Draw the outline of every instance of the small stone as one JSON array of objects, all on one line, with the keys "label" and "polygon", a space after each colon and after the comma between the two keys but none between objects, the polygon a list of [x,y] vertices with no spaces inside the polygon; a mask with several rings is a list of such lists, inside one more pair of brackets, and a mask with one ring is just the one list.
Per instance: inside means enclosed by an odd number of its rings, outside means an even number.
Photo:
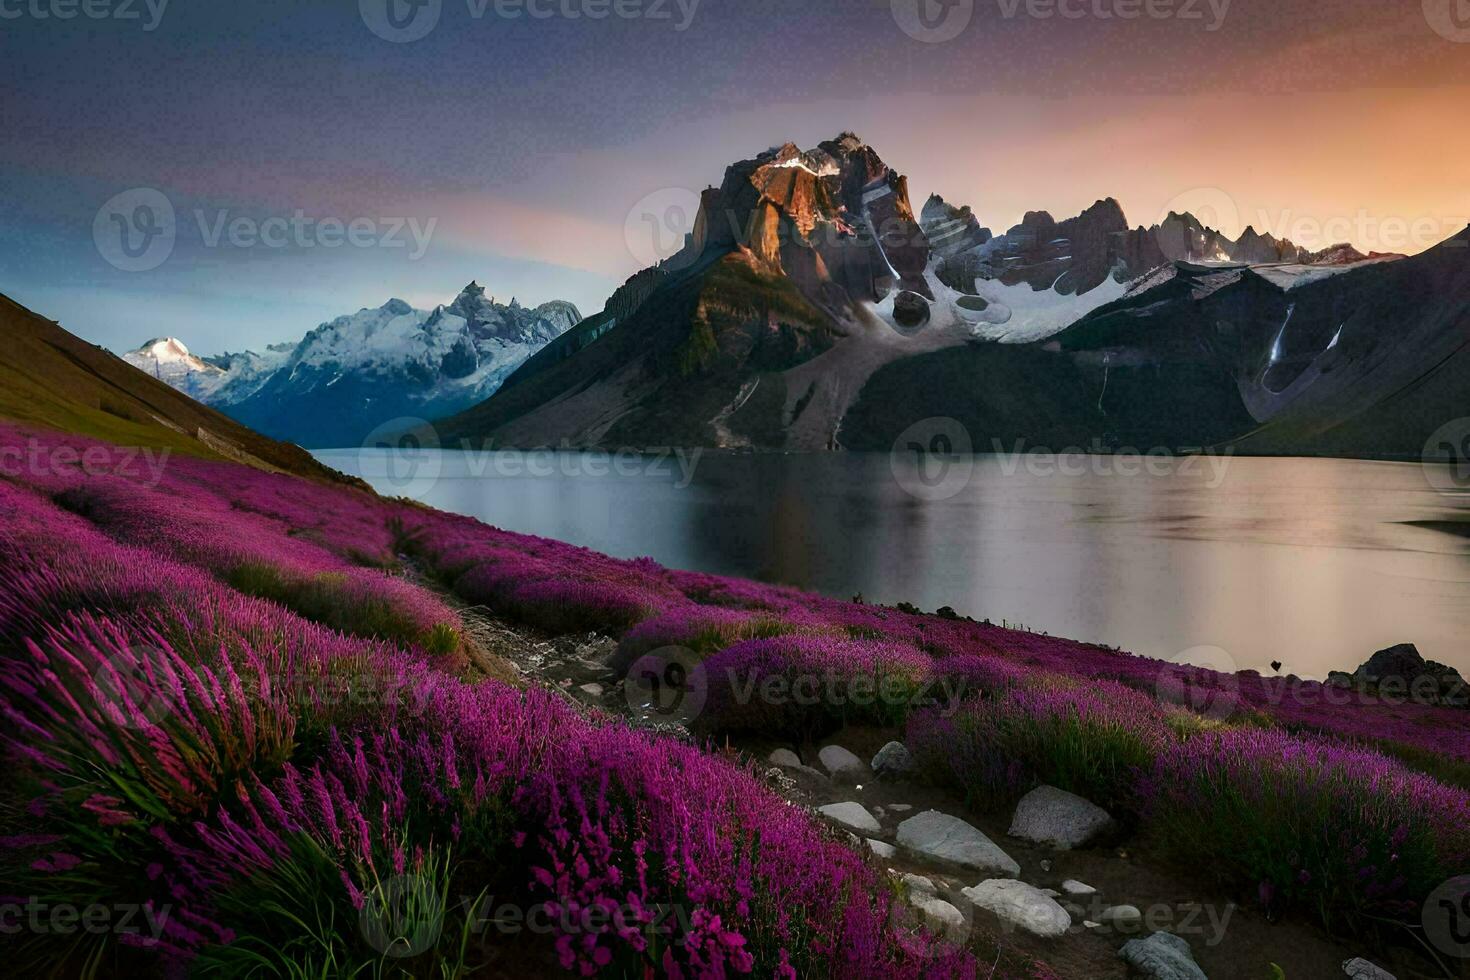
[{"label": "small stone", "polygon": [[873,833],[879,832],[882,828],[862,804],[850,801],[826,805],[817,809],[819,813],[844,826],[860,832]]},{"label": "small stone", "polygon": [[1166,932],[1158,932],[1145,939],[1134,939],[1126,943],[1119,952],[1120,957],[1147,980],[1207,980],[1206,975],[1194,961],[1189,945],[1184,939]]},{"label": "small stone", "polygon": [[892,845],[876,839],[869,838],[866,842],[874,854],[879,857],[887,859],[896,856],[896,848]]},{"label": "small stone", "polygon": [[1009,833],[1016,838],[1065,850],[1084,846],[1112,828],[1114,822],[1107,812],[1079,796],[1051,786],[1042,786],[1028,793],[1018,804]]},{"label": "small stone", "polygon": [[843,747],[836,745],[829,745],[822,748],[819,753],[819,760],[834,779],[845,779],[851,782],[857,782],[867,773],[867,768],[859,758]]},{"label": "small stone", "polygon": [[795,752],[785,748],[778,748],[770,753],[768,757],[768,761],[773,764],[793,768],[800,768],[802,764],[800,759]]},{"label": "small stone", "polygon": [[1072,879],[1068,879],[1061,884],[1062,891],[1069,896],[1080,897],[1093,895],[1097,893],[1097,889],[1082,882]]},{"label": "small stone", "polygon": [[931,810],[904,820],[897,828],[897,841],[899,845],[930,859],[988,873],[1014,878],[1019,876],[1021,866],[978,829],[958,818]]},{"label": "small stone", "polygon": [[930,930],[942,936],[953,937],[962,937],[966,931],[966,922],[964,914],[951,903],[932,895],[919,894],[911,897],[911,902],[923,915]]},{"label": "small stone", "polygon": [[935,893],[935,886],[929,878],[911,873],[903,873],[901,881],[911,894],[915,892],[922,892],[931,894]]},{"label": "small stone", "polygon": [[1102,928],[1100,923],[1088,920],[1084,920],[1083,923],[1084,928],[1091,930],[1097,930]]},{"label": "small stone", "polygon": [[1354,980],[1397,980],[1393,975],[1362,957],[1346,960],[1343,965],[1344,973]]},{"label": "small stone", "polygon": [[901,778],[913,772],[915,765],[913,758],[902,742],[892,741],[885,745],[876,753],[871,762],[872,771],[880,778]]},{"label": "small stone", "polygon": [[1071,926],[1071,917],[1061,906],[1031,885],[1011,879],[992,879],[962,890],[963,894],[978,907],[994,913],[1004,921],[1042,938],[1054,938],[1065,934]]},{"label": "small stone", "polygon": [[594,682],[581,685],[579,689],[584,693],[593,698],[601,698],[604,693],[604,689],[602,685]]},{"label": "small stone", "polygon": [[1040,863],[1041,870],[1045,872],[1051,872],[1051,861],[1043,859]]},{"label": "small stone", "polygon": [[888,809],[896,813],[905,813],[910,811],[913,809],[912,805],[904,804],[889,804]]}]

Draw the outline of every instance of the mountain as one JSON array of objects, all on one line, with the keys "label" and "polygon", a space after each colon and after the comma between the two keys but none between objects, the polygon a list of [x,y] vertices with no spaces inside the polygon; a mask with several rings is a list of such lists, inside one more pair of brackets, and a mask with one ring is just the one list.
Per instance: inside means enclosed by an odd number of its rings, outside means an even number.
[{"label": "mountain", "polygon": [[1470,229],[1414,258],[1380,257],[1340,264],[1207,265],[1174,262],[1132,285],[1125,295],[1043,340],[1023,345],[973,344],[905,359],[876,372],[842,425],[841,440],[849,448],[888,450],[907,427],[926,418],[953,418],[963,425],[977,449],[1125,447],[1177,451],[1208,447],[1264,455],[1321,455],[1419,459],[1432,433],[1466,414],[1470,403],[1470,234]]},{"label": "mountain", "polygon": [[[300,448],[261,436],[157,379],[149,377],[106,350],[81,340],[54,323],[0,294],[0,326],[7,340],[0,348],[0,415],[23,423],[87,435],[123,446],[166,449],[204,457],[229,459],[266,470],[288,472],[323,481],[357,483],[325,467]],[[190,356],[182,347],[157,351],[165,363],[181,363]]]},{"label": "mountain", "polygon": [[456,412],[484,400],[527,358],[583,319],[574,305],[556,300],[531,309],[514,300],[500,305],[473,281],[451,303],[423,312],[398,299],[321,325],[296,343],[272,345],[263,351],[198,358],[175,339],[154,340],[125,355],[127,362],[261,432],[311,448],[360,445],[378,426],[399,419],[426,419]]},{"label": "mountain", "polygon": [[1365,255],[1344,244],[1315,253],[1249,227],[1233,240],[1189,214],[1171,213],[1153,227],[1130,226],[1117,200],[1106,198],[1066,220],[1035,210],[1001,235],[992,234],[969,209],[932,196],[916,219],[905,179],[855,136],[846,134],[806,152],[789,143],[729,167],[720,187],[705,190],[693,232],[679,255],[630,279],[600,313],[529,359],[489,401],[441,424],[446,433],[505,445],[652,446],[667,444],[788,449],[889,449],[905,429],[928,418],[957,418],[981,450],[1015,445],[1182,450],[1231,447],[1252,452],[1418,457],[1431,433],[1470,404],[1454,370],[1467,337],[1463,242],[1455,239],[1421,256]]}]

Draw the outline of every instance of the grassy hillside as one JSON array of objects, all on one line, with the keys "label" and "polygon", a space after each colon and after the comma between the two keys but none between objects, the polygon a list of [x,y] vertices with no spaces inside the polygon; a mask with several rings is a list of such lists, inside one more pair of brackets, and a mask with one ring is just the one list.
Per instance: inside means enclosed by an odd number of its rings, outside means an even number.
[{"label": "grassy hillside", "polygon": [[134,368],[106,350],[79,339],[51,321],[0,294],[0,327],[6,342],[0,346],[0,415],[27,423],[90,436],[121,445],[163,448],[205,458],[222,458],[324,480],[342,481],[348,479],[325,467],[299,447],[266,438]]}]

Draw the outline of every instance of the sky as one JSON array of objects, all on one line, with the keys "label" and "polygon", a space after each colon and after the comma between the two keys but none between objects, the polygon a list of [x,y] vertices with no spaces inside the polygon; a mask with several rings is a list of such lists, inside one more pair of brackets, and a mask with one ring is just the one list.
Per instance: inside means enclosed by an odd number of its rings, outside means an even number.
[{"label": "sky", "polygon": [[1032,209],[1067,218],[1104,196],[1116,197],[1135,226],[1187,209],[1233,236],[1247,225],[1316,248],[1346,239],[1364,250],[1420,252],[1470,223],[1470,4],[1462,0],[249,0],[0,0],[0,290],[85,338],[119,352],[168,334],[204,355],[297,339],[323,321],[398,297],[424,309],[449,301],[473,278],[502,301],[570,300],[590,315],[625,278],[672,247],[701,188],[719,183],[725,166],[789,140],[805,146],[854,130],[909,180],[915,207],[935,191],[1000,232]]}]

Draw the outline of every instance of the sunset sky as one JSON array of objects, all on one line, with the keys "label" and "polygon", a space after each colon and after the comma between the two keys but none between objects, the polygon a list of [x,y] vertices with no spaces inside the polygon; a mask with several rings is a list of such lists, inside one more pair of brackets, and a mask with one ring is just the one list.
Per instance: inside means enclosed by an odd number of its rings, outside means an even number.
[{"label": "sunset sky", "polygon": [[[321,321],[398,296],[424,308],[448,300],[473,277],[503,300],[571,299],[588,315],[644,261],[638,219],[651,206],[661,214],[720,177],[727,164],[789,139],[806,146],[853,129],[909,178],[916,208],[931,191],[972,206],[983,223],[1000,232],[1033,208],[1066,218],[1104,195],[1118,198],[1133,224],[1154,224],[1168,208],[1192,210],[1234,235],[1247,224],[1316,248],[1345,238],[1364,250],[1421,251],[1470,222],[1470,18],[1462,0],[1232,0],[1078,0],[1029,0],[786,0],[502,0],[441,0],[435,25],[416,41],[388,41],[369,28],[386,0],[255,0],[245,3],[134,2],[139,19],[56,18],[57,0],[0,0],[0,292],[119,352],[166,333],[205,354],[297,338]],[[157,190],[176,208],[177,239],[166,261],[144,272],[114,268],[94,243],[94,219],[112,197],[138,187]],[[420,257],[407,230],[404,247],[274,247],[209,240],[221,222],[289,219],[299,211],[308,219],[367,220],[382,233],[400,217],[432,230]],[[916,2],[930,3],[928,23],[949,39],[917,40],[904,31]],[[565,17],[610,8],[668,16]]]}]

